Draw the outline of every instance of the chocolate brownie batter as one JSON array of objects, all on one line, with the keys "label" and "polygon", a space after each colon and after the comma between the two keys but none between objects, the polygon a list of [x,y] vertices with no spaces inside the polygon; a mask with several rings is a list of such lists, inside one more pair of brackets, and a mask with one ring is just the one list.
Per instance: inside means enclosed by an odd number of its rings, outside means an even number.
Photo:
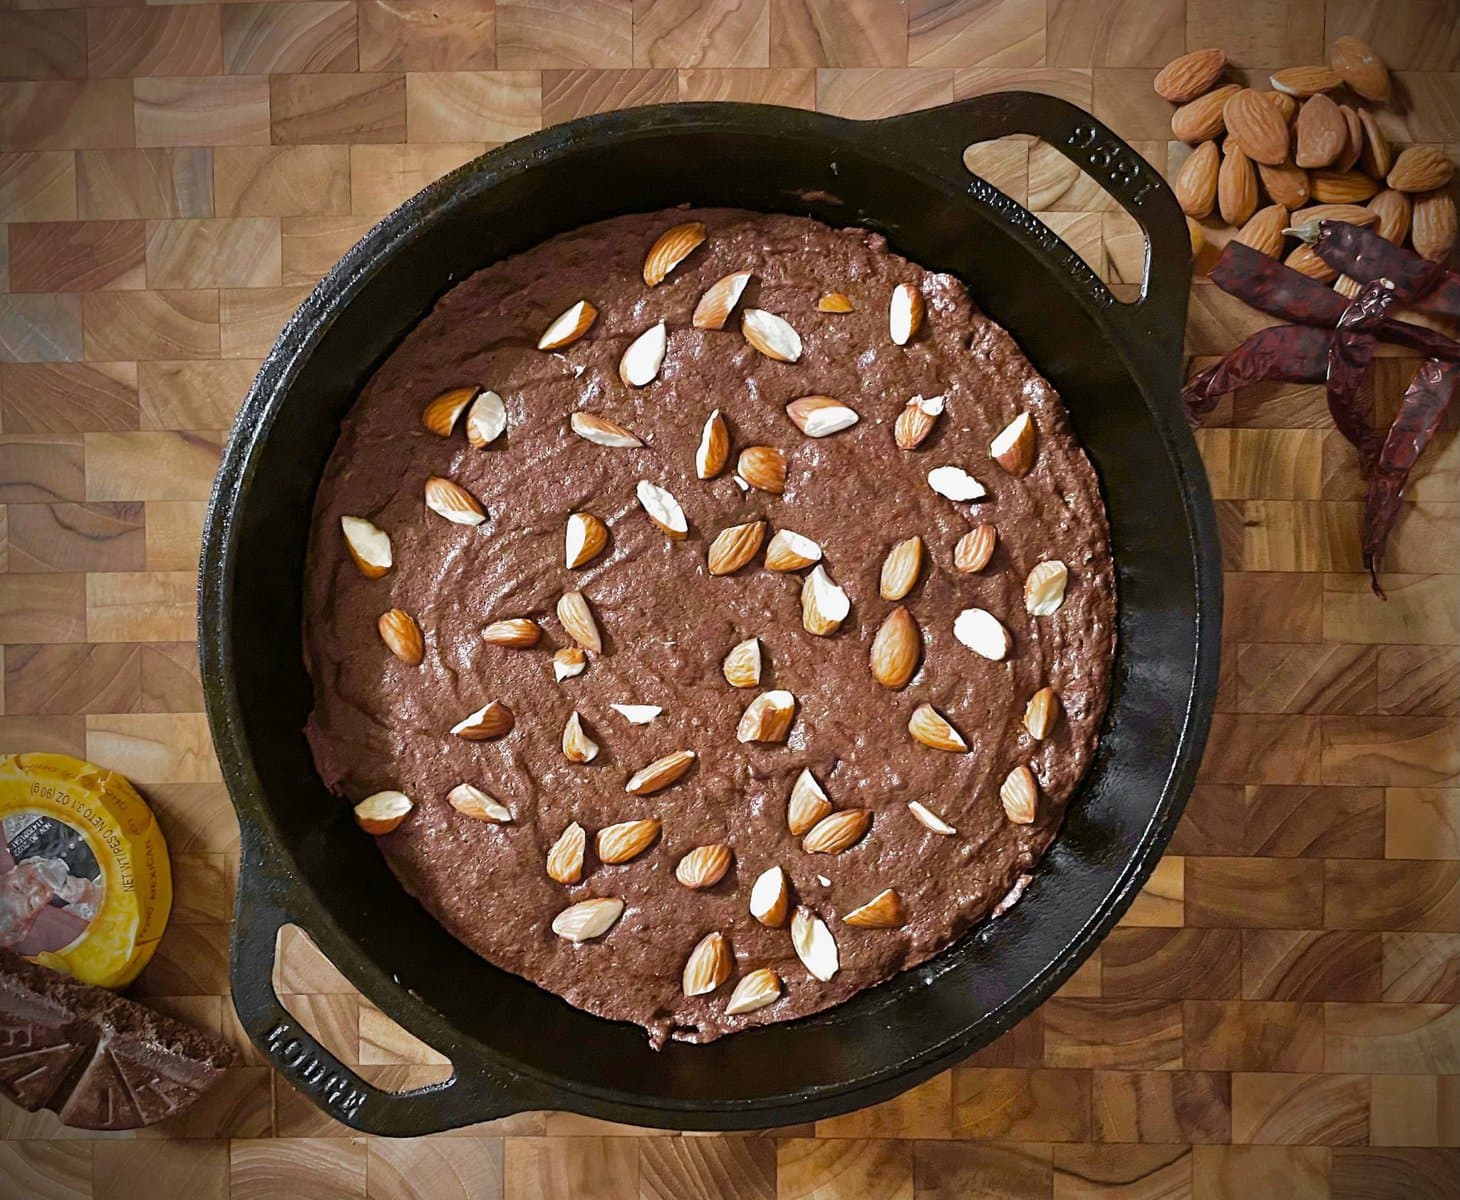
[{"label": "chocolate brownie batter", "polygon": [[[625,216],[575,230],[479,272],[451,290],[381,366],[346,419],[317,495],[307,581],[305,647],[316,696],[308,733],[323,780],[351,803],[384,788],[406,792],[416,807],[379,845],[402,884],[453,934],[484,957],[595,1014],[644,1025],[656,1045],[668,1037],[696,1041],[825,1009],[934,954],[992,911],[1056,836],[1065,804],[1089,764],[1108,696],[1116,604],[1106,522],[1094,470],[1069,431],[1062,403],[1005,331],[975,310],[962,284],[893,255],[880,235],[789,216],[683,209]],[[705,550],[721,529],[759,518],[819,542],[827,571],[851,598],[850,616],[831,637],[812,637],[802,625],[800,574],[767,571],[760,558],[727,577],[708,574]],[[896,692],[873,681],[868,647],[892,604],[879,597],[879,569],[890,546],[917,533],[928,547],[922,576],[905,601],[924,643],[917,675]],[[778,863],[792,880],[793,900],[826,920],[841,963],[828,983],[813,978],[795,955],[788,925],[767,929],[747,911],[751,883]],[[870,831],[841,854],[807,854],[787,829],[787,797],[800,770],[810,768],[837,809],[869,809]],[[423,429],[421,411],[439,393],[469,384],[499,392],[509,413],[506,433],[483,450]],[[604,640],[581,676],[554,682],[552,651],[573,644],[554,614],[559,595],[577,588],[588,598]],[[786,744],[740,744],[735,729],[748,702],[766,687],[793,692],[798,709]],[[712,930],[727,936],[735,963],[728,980],[707,996],[685,997],[680,975],[694,946]],[[774,362],[741,336],[740,312],[753,306],[785,317],[804,343],[799,362]],[[623,916],[601,937],[576,945],[551,932],[554,915],[590,896],[625,900]],[[659,817],[663,835],[632,862],[605,866],[593,854],[593,834],[607,824]],[[709,236],[655,288],[641,277],[645,253],[667,227],[698,219]],[[340,517],[363,516],[391,535],[394,568],[371,580],[349,558]],[[792,399],[827,394],[856,409],[860,423],[826,438],[807,438],[784,412]],[[955,615],[973,605],[997,615],[1013,636],[1005,661],[981,658],[953,636]],[[631,340],[662,319],[669,343],[657,380],[637,389],[621,382],[618,361]],[[788,465],[783,495],[743,488],[733,475],[736,454],[755,443],[782,448]],[[723,331],[693,329],[690,314],[713,281],[743,269],[755,273]],[[483,503],[489,518],[476,528],[449,523],[422,504],[428,476],[453,479]],[[732,847],[735,865],[715,887],[693,892],[675,880],[675,865],[691,848],[718,841]],[[564,567],[564,521],[572,511],[596,513],[610,529],[606,551],[576,571]],[[990,441],[1022,411],[1038,432],[1035,466],[1018,478],[990,458]],[[1061,559],[1070,569],[1064,604],[1050,617],[1026,612],[1024,578],[1043,559]],[[582,882],[565,887],[544,873],[547,850],[575,820],[590,834]],[[686,748],[699,756],[681,781],[650,797],[627,794],[625,780],[653,759]],[[397,660],[376,635],[377,617],[394,606],[415,616],[425,641],[419,666]],[[732,466],[710,481],[697,478],[695,453],[707,415],[718,407],[730,426]],[[735,982],[757,967],[772,966],[785,987],[778,1001],[742,1017],[724,1013]],[[641,478],[667,489],[682,504],[690,535],[673,541],[649,520],[634,495]],[[895,445],[892,425],[909,398],[945,397],[933,434],[911,452]],[[909,737],[908,716],[927,701],[967,739],[968,753],[941,753]],[[889,338],[889,298],[898,283],[915,285],[927,306],[921,329],[905,347]],[[1000,783],[1023,763],[1041,784],[1035,821],[1012,824],[999,800]],[[606,448],[573,435],[567,418],[581,409],[615,420],[643,440],[641,449]],[[516,727],[498,740],[473,742],[451,735],[452,726],[493,699],[512,709]],[[600,311],[587,335],[557,352],[535,348],[553,319],[584,298]],[[852,928],[840,918],[888,887],[899,892],[907,917],[900,929]],[[720,669],[727,650],[758,636],[766,659],[759,690],[730,687]],[[954,570],[953,545],[980,522],[997,525],[998,547],[981,573]],[[497,825],[456,812],[446,794],[468,781],[511,809],[512,822]],[[1036,742],[1020,723],[1030,696],[1047,685],[1060,694],[1062,714],[1047,738]],[[930,469],[961,466],[988,489],[983,500],[953,503],[927,484]],[[489,621],[533,618],[545,633],[533,649],[489,645],[480,634]],[[560,738],[575,709],[601,751],[590,764],[568,762]],[[924,828],[906,806],[918,799],[958,830],[949,837]],[[649,725],[629,724],[611,704],[661,705]],[[819,312],[818,297],[844,292],[853,312]]]}]

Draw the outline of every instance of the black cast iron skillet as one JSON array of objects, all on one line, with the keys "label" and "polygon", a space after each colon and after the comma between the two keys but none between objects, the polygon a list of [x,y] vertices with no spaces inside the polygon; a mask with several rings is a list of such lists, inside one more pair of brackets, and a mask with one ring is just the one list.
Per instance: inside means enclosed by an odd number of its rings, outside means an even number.
[{"label": "black cast iron skillet", "polygon": [[[640,1125],[714,1130],[802,1123],[884,1099],[948,1066],[1028,1013],[1076,967],[1117,919],[1156,862],[1180,813],[1200,758],[1215,690],[1220,603],[1219,557],[1208,490],[1177,400],[1190,253],[1187,232],[1171,194],[1149,166],[1088,114],[1050,97],[1010,92],[877,122],[854,122],[797,110],[730,104],[664,106],[590,117],[508,144],[433,184],[379,224],[337,264],[282,332],[243,405],[217,479],[204,538],[200,605],[203,678],[216,749],[241,822],[243,851],[232,956],[232,993],[245,1029],[283,1074],[348,1126],[378,1134],[417,1135],[533,1108],[565,1109]],[[931,960],[825,1013],[695,1046],[650,1050],[641,1029],[591,1016],[482,960],[452,938],[400,889],[371,840],[354,829],[348,805],[324,791],[301,733],[312,698],[300,648],[302,574],[313,493],[344,413],[374,368],[445,289],[479,267],[590,220],[688,202],[803,214],[884,231],[894,248],[927,267],[955,272],[1061,392],[1105,485],[1120,592],[1119,646],[1111,708],[1097,757],[1022,902]],[[1036,134],[1091,173],[1139,223],[1150,243],[1140,301],[1122,305],[1045,225],[961,165],[966,145],[1012,133]],[[281,1006],[270,983],[278,927],[297,923],[374,1003],[453,1062],[456,1074],[444,1084],[401,1094],[377,1091],[323,1049]],[[482,896],[487,910],[511,896]]]}]

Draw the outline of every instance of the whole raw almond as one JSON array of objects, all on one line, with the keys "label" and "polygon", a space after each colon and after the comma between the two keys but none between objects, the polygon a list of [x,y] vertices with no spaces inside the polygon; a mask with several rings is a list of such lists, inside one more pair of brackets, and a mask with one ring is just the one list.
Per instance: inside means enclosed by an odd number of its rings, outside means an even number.
[{"label": "whole raw almond", "polygon": [[415,666],[422,661],[424,650],[423,638],[418,624],[410,614],[399,608],[392,608],[380,616],[377,623],[378,631],[383,642],[395,657],[408,665]]},{"label": "whole raw almond", "polygon": [[452,523],[470,527],[481,525],[486,519],[486,512],[478,500],[454,481],[439,476],[431,476],[425,481],[424,492],[425,502],[428,509]]},{"label": "whole raw almond", "polygon": [[723,843],[715,843],[694,848],[682,857],[675,869],[676,879],[684,886],[694,891],[711,887],[722,879],[728,871],[733,859],[731,848]]},{"label": "whole raw almond", "polygon": [[1365,206],[1348,204],[1328,204],[1324,205],[1311,205],[1290,214],[1288,232],[1295,235],[1303,241],[1311,244],[1316,241],[1321,223],[1325,221],[1341,221],[1366,227],[1377,223],[1378,215]]},{"label": "whole raw almond", "polygon": [[707,565],[709,573],[714,576],[728,575],[743,567],[752,560],[760,548],[765,532],[765,521],[758,520],[729,527],[719,533],[709,547],[707,554]]},{"label": "whole raw almond", "polygon": [[1307,169],[1324,167],[1334,162],[1343,152],[1349,141],[1348,126],[1337,104],[1326,95],[1318,94],[1306,99],[1299,112],[1296,125],[1296,149],[1294,160],[1297,166]]},{"label": "whole raw almond", "polygon": [[596,836],[596,854],[603,863],[613,865],[630,861],[646,850],[659,835],[662,823],[656,818],[646,818],[617,823],[600,830]]},{"label": "whole raw almond", "polygon": [[983,523],[968,532],[955,544],[953,557],[955,569],[965,573],[973,573],[983,570],[987,565],[994,551],[997,540],[997,531],[995,525]]},{"label": "whole raw almond", "polygon": [[870,664],[873,677],[882,686],[895,690],[904,687],[911,679],[916,670],[921,651],[921,638],[916,622],[905,606],[898,605],[884,620],[873,639],[870,651]]},{"label": "whole raw almond", "polygon": [[1348,139],[1345,148],[1333,165],[1335,169],[1346,172],[1352,170],[1362,154],[1364,142],[1363,126],[1356,109],[1349,105],[1341,104],[1340,109],[1347,127]]},{"label": "whole raw almond", "polygon": [[733,959],[728,942],[720,931],[708,934],[695,946],[688,959],[682,973],[682,989],[685,995],[690,997],[708,994],[714,991],[728,979],[733,967]]},{"label": "whole raw almond", "polygon": [[914,587],[920,574],[923,555],[923,543],[920,536],[914,535],[895,544],[886,556],[882,565],[880,579],[880,595],[884,600],[895,601],[903,599]]},{"label": "whole raw almond", "polygon": [[820,438],[845,430],[858,422],[859,414],[849,406],[830,396],[813,395],[798,398],[786,406],[787,416],[807,437]]},{"label": "whole raw almond", "polygon": [[1360,203],[1373,197],[1380,189],[1380,185],[1368,176],[1358,171],[1316,170],[1311,175],[1311,196],[1317,201],[1323,203]]},{"label": "whole raw almond", "polygon": [[624,908],[624,901],[614,898],[594,898],[575,903],[562,911],[554,918],[551,927],[555,934],[575,944],[594,939],[605,934],[620,917]]},{"label": "whole raw almond", "polygon": [[762,661],[759,640],[755,637],[744,640],[733,647],[722,662],[722,672],[726,680],[733,686],[739,688],[747,688],[756,686],[760,683]]},{"label": "whole raw almond", "polygon": [[1405,192],[1423,192],[1445,187],[1455,172],[1452,162],[1440,147],[1431,145],[1409,146],[1397,156],[1387,176],[1388,187]]},{"label": "whole raw almond", "polygon": [[1393,157],[1388,141],[1373,114],[1367,108],[1357,110],[1364,137],[1364,141],[1359,164],[1365,172],[1377,179],[1385,179],[1392,167]]},{"label": "whole raw almond", "polygon": [[1035,740],[1042,740],[1048,737],[1058,719],[1061,709],[1059,697],[1052,689],[1046,686],[1035,693],[1027,703],[1023,719],[1023,726]]},{"label": "whole raw almond", "polygon": [[422,425],[429,431],[443,438],[450,436],[460,415],[476,396],[478,389],[474,387],[462,387],[448,390],[429,402],[422,411]]},{"label": "whole raw almond", "polygon": [[794,531],[783,529],[775,533],[767,546],[764,561],[767,569],[779,572],[795,571],[818,562],[822,556],[822,550],[819,544]]},{"label": "whole raw almond", "polygon": [[706,330],[722,330],[730,314],[739,300],[752,274],[748,271],[740,271],[724,276],[709,287],[701,297],[693,313],[691,322],[694,328]]},{"label": "whole raw almond", "polygon": [[764,445],[746,447],[741,453],[737,462],[737,474],[747,483],[759,490],[774,494],[781,494],[785,488],[786,467],[784,454],[777,448]]},{"label": "whole raw almond", "polygon": [[493,700],[455,724],[450,731],[453,735],[469,741],[490,740],[504,736],[514,727],[515,719],[511,710],[503,703]]},{"label": "whole raw almond", "polygon": [[1001,785],[1000,798],[1006,815],[1010,821],[1016,824],[1031,824],[1037,815],[1038,789],[1036,778],[1027,766],[1021,765],[1012,769]]},{"label": "whole raw almond", "polygon": [[968,748],[965,739],[931,704],[923,703],[915,709],[909,721],[908,730],[915,740],[931,748],[953,753],[964,753]]},{"label": "whole raw almond", "polygon": [[583,649],[597,653],[602,653],[601,635],[588,603],[582,592],[574,590],[564,593],[557,603],[556,612],[565,632]]},{"label": "whole raw almond", "polygon": [[1291,127],[1298,113],[1299,103],[1294,97],[1280,91],[1273,90],[1259,93],[1277,108],[1286,123]]},{"label": "whole raw almond", "polygon": [[1223,107],[1223,121],[1229,133],[1239,141],[1242,151],[1253,160],[1270,164],[1280,163],[1288,158],[1290,142],[1286,123],[1273,105],[1252,89],[1242,88],[1229,96]]},{"label": "whole raw almond", "polygon": [[1293,97],[1304,98],[1320,93],[1334,90],[1342,85],[1343,79],[1336,71],[1325,65],[1287,67],[1270,75],[1271,86],[1279,92]]},{"label": "whole raw almond", "polygon": [[415,806],[410,798],[400,791],[385,790],[368,795],[353,807],[354,820],[362,830],[374,836],[381,836],[396,830]]},{"label": "whole raw almond", "polygon": [[1411,223],[1412,202],[1408,194],[1391,189],[1387,189],[1374,196],[1366,207],[1377,216],[1376,232],[1394,245],[1403,245]]},{"label": "whole raw almond", "polygon": [[739,980],[732,992],[725,1008],[726,1015],[741,1015],[756,1011],[773,1003],[782,993],[781,979],[771,967],[761,967],[747,974]]},{"label": "whole raw almond", "polygon": [[688,222],[671,227],[661,234],[647,254],[643,266],[643,278],[646,285],[652,287],[657,285],[677,266],[705,241],[707,235],[706,226],[701,222]]},{"label": "whole raw almond", "polygon": [[696,454],[696,472],[699,479],[712,479],[722,471],[728,460],[730,445],[727,425],[719,409],[714,409],[706,420]]},{"label": "whole raw almond", "polygon": [[599,554],[606,546],[608,531],[603,522],[594,514],[586,512],[574,512],[569,515],[565,529],[565,565],[571,569],[585,565]]},{"label": "whole raw almond", "polygon": [[586,845],[586,832],[576,821],[568,825],[548,852],[546,863],[546,872],[556,883],[573,884],[581,881]]},{"label": "whole raw almond", "polygon": [[1172,103],[1181,104],[1195,99],[1207,91],[1217,82],[1226,66],[1226,54],[1219,48],[1206,48],[1189,52],[1174,59],[1158,72],[1153,82],[1154,89],[1159,96]]},{"label": "whole raw almond", "polygon": [[1218,137],[1225,131],[1223,109],[1228,99],[1241,89],[1240,85],[1230,84],[1215,89],[1179,107],[1173,114],[1171,121],[1172,134],[1178,139],[1192,145]]},{"label": "whole raw almond", "polygon": [[689,769],[696,757],[696,752],[689,750],[680,750],[656,759],[637,772],[628,780],[625,790],[634,795],[652,795],[678,781]]},{"label": "whole raw almond", "polygon": [[511,648],[528,648],[537,644],[541,633],[540,627],[532,620],[525,618],[511,618],[490,623],[482,631],[482,639],[490,644]]},{"label": "whole raw almond", "polygon": [[1368,100],[1381,103],[1388,99],[1390,92],[1390,77],[1386,66],[1372,47],[1357,37],[1349,35],[1340,37],[1330,47],[1330,62],[1337,73],[1354,92]]},{"label": "whole raw almond", "polygon": [[805,836],[802,843],[803,850],[808,853],[838,854],[852,846],[864,836],[872,823],[872,814],[866,810],[847,809],[834,812],[821,819]]},{"label": "whole raw almond", "polygon": [[1277,258],[1282,252],[1284,231],[1288,224],[1288,210],[1279,203],[1261,209],[1249,219],[1235,235],[1234,239],[1266,255]]},{"label": "whole raw almond", "polygon": [[1263,188],[1271,200],[1291,210],[1307,204],[1312,193],[1308,172],[1292,163],[1277,165],[1257,164],[1257,169]]},{"label": "whole raw almond", "polygon": [[1428,260],[1441,263],[1447,260],[1456,243],[1457,229],[1457,212],[1454,200],[1444,192],[1437,191],[1414,196],[1411,229],[1411,237],[1415,251]]},{"label": "whole raw almond", "polygon": [[925,397],[918,395],[909,400],[897,418],[894,427],[894,439],[897,446],[905,450],[912,450],[922,443],[931,433],[939,416],[943,413],[945,404],[943,396]]},{"label": "whole raw almond", "polygon": [[879,893],[864,904],[842,917],[843,924],[863,928],[898,928],[906,923],[905,912],[900,897],[894,889],[888,888]]},{"label": "whole raw almond", "polygon": [[778,866],[772,866],[757,877],[751,889],[749,900],[749,911],[760,923],[769,927],[778,927],[784,922],[789,910],[789,887],[784,870]]},{"label": "whole raw almond", "polygon": [[1284,261],[1286,265],[1302,274],[1325,283],[1331,282],[1337,278],[1338,272],[1317,255],[1311,246],[1301,242],[1287,257]]},{"label": "whole raw almond", "polygon": [[1199,219],[1209,215],[1216,200],[1219,183],[1219,152],[1215,141],[1206,141],[1197,147],[1185,160],[1172,183],[1172,189],[1184,213]]},{"label": "whole raw almond", "polygon": [[780,743],[785,741],[795,714],[796,702],[793,694],[783,689],[776,689],[762,693],[753,699],[742,715],[736,731],[737,740],[743,743]]},{"label": "whole raw almond", "polygon": [[788,800],[787,821],[789,831],[797,837],[806,833],[833,810],[833,806],[809,769],[803,769],[794,783]]},{"label": "whole raw almond", "polygon": [[389,535],[366,519],[353,516],[342,516],[340,523],[350,557],[362,574],[368,579],[379,579],[391,569],[393,562],[392,544]]},{"label": "whole raw almond", "polygon": [[1217,204],[1222,219],[1230,225],[1241,226],[1256,210],[1259,198],[1256,173],[1252,161],[1242,149],[1230,137],[1224,146],[1217,188]]}]

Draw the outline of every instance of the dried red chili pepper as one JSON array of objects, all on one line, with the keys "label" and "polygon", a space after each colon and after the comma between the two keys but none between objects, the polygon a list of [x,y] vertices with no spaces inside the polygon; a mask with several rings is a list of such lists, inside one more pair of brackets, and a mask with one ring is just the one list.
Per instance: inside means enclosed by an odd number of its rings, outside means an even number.
[{"label": "dried red chili pepper", "polygon": [[1404,488],[1413,466],[1433,436],[1446,410],[1460,392],[1460,366],[1430,360],[1421,364],[1404,395],[1399,412],[1385,439],[1376,469],[1369,482],[1365,508],[1362,537],[1364,566],[1370,571],[1372,588],[1380,597],[1384,596],[1378,577],[1387,540],[1398,513]]},{"label": "dried red chili pepper", "polygon": [[1251,335],[1220,361],[1190,379],[1183,392],[1189,418],[1194,420],[1212,410],[1222,395],[1251,383],[1263,381],[1296,382],[1320,382],[1327,377],[1329,348],[1332,336],[1329,330],[1303,325],[1270,326]]},{"label": "dried red chili pepper", "polygon": [[1382,434],[1374,428],[1367,408],[1360,394],[1362,385],[1371,367],[1377,345],[1376,329],[1399,296],[1390,280],[1380,279],[1365,284],[1358,297],[1345,309],[1331,338],[1327,364],[1327,395],[1329,411],[1337,428],[1358,450],[1362,473],[1367,477],[1373,469],[1383,442]]},{"label": "dried red chili pepper", "polygon": [[1404,305],[1427,311],[1460,317],[1460,276],[1380,237],[1374,230],[1342,222],[1325,221],[1320,224],[1314,251],[1330,266],[1360,282],[1369,282],[1382,277],[1393,282]]}]

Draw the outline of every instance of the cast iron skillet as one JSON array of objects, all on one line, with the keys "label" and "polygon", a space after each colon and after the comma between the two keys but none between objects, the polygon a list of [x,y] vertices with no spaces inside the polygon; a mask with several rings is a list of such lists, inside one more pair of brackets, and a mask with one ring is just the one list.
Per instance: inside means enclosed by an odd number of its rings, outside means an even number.
[{"label": "cast iron skillet", "polygon": [[[553,128],[487,154],[426,189],[373,229],[326,277],[282,332],[241,409],[215,486],[203,546],[199,637],[208,710],[219,759],[240,818],[243,850],[232,954],[232,993],[245,1029],[281,1072],[341,1121],[363,1132],[414,1136],[532,1108],[566,1109],[623,1122],[675,1128],[730,1129],[798,1123],[882,1100],[938,1071],[1004,1030],[1052,992],[1110,928],[1155,864],[1179,816],[1200,758],[1215,690],[1220,603],[1219,556],[1208,489],[1177,399],[1190,253],[1187,232],[1170,191],[1140,158],[1085,112],[1046,96],[1009,92],[883,121],[854,122],[797,110],[737,104],[678,105],[605,114]],[[312,496],[344,413],[377,364],[448,286],[483,265],[589,220],[688,202],[803,214],[884,231],[895,248],[925,266],[957,273],[1060,391],[1106,486],[1120,596],[1119,647],[1110,713],[1095,762],[1022,902],[933,959],[828,1012],[694,1046],[650,1050],[641,1029],[591,1016],[476,957],[403,893],[344,802],[324,791],[301,733],[312,698],[300,648],[302,573]],[[1142,227],[1150,244],[1139,302],[1119,304],[1075,254],[1022,208],[961,165],[966,145],[1012,133],[1036,134],[1095,176]],[[270,983],[278,928],[297,923],[368,997],[455,1064],[447,1083],[407,1093],[382,1093],[331,1056],[281,1006]],[[512,897],[482,896],[486,909]]]}]

